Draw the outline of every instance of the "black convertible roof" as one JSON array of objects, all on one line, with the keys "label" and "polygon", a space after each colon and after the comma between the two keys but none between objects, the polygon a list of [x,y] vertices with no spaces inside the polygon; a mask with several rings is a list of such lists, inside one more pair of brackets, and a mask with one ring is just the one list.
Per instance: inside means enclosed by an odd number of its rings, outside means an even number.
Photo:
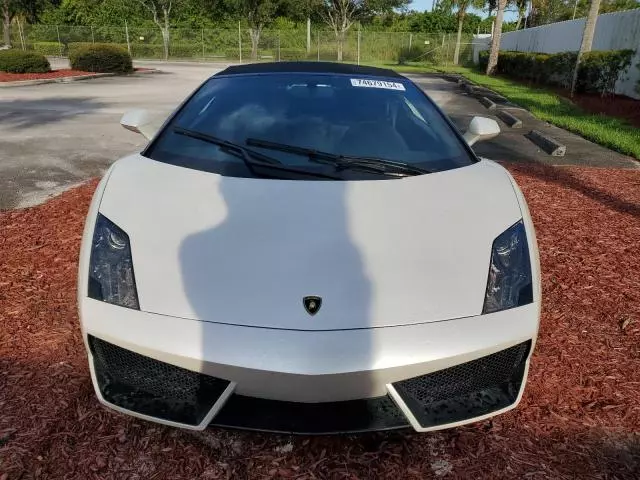
[{"label": "black convertible roof", "polygon": [[307,61],[309,62],[279,62],[259,63],[231,66],[215,75],[234,75],[251,74],[274,73],[329,73],[355,75],[374,76],[397,78],[403,78],[392,70],[388,69],[340,63]]}]

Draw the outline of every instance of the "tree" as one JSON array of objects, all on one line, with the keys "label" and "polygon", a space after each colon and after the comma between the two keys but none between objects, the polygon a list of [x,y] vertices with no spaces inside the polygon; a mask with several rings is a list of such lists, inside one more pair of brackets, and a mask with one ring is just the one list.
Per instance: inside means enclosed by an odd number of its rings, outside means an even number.
[{"label": "tree", "polygon": [[515,0],[515,7],[516,5],[518,15],[517,20],[515,27],[515,30],[519,30],[523,19],[524,19],[526,12],[529,0]]},{"label": "tree", "polygon": [[502,28],[504,13],[508,0],[497,0],[497,9],[495,23],[491,42],[491,46],[489,58],[486,71],[486,75],[492,75],[494,72],[497,65],[501,40]]},{"label": "tree", "polygon": [[[11,23],[15,17],[20,16],[29,21],[36,21],[39,15],[46,6],[46,0],[0,0],[0,6],[3,28],[3,43],[7,45],[11,46]],[[55,0],[51,3],[58,4]]]},{"label": "tree", "polygon": [[455,48],[454,53],[454,63],[456,66],[459,62],[459,55],[460,51],[461,37],[463,29],[463,25],[464,21],[467,11],[470,6],[474,6],[481,8],[484,2],[483,0],[453,0],[452,2],[453,6],[457,7],[457,11],[456,15],[457,19],[457,36]]},{"label": "tree", "polygon": [[405,7],[409,4],[409,0],[324,0],[323,10],[321,10],[323,19],[333,31],[336,37],[338,46],[337,61],[343,61],[343,49],[346,34],[356,21],[362,21],[374,15],[389,12],[393,10]]},{"label": "tree", "polygon": [[11,22],[13,18],[14,12],[13,4],[12,0],[1,0],[3,29],[3,43],[11,47]]},{"label": "tree", "polygon": [[152,14],[153,22],[157,25],[161,32],[163,41],[164,55],[164,59],[167,60],[169,56],[170,34],[170,17],[173,7],[181,0],[135,0],[143,7]]},{"label": "tree", "polygon": [[433,12],[423,12],[416,15],[410,20],[409,27],[412,32],[423,32],[427,33],[440,32],[454,32],[456,28],[455,17],[439,11],[435,11]]},{"label": "tree", "polygon": [[591,51],[600,5],[600,0],[591,0],[591,5],[585,24],[580,49],[577,56],[572,79],[571,90],[571,96],[574,95],[577,82],[580,63],[584,53]]},{"label": "tree", "polygon": [[[590,0],[536,0],[532,2],[532,7],[527,22],[528,26],[537,26],[562,21],[586,17],[590,7]],[[601,0],[600,5],[600,13],[607,13],[640,8],[640,0]]]},{"label": "tree", "polygon": [[[560,21],[578,18],[586,17],[590,8],[590,0],[564,0],[565,7],[558,15],[555,21]],[[639,0],[601,0],[599,12],[602,13],[608,13],[639,8],[640,4]]]},{"label": "tree", "polygon": [[323,4],[323,0],[281,0],[282,3],[280,4],[279,13],[292,20],[300,23],[305,22],[307,27],[307,53],[310,53],[311,49],[311,25],[312,21],[323,21],[319,14],[322,10]]},{"label": "tree", "polygon": [[252,45],[251,54],[251,59],[256,60],[258,56],[258,48],[261,34],[265,26],[272,22],[281,3],[279,0],[228,0],[230,5],[237,13],[241,18],[247,21],[249,28],[249,33]]}]

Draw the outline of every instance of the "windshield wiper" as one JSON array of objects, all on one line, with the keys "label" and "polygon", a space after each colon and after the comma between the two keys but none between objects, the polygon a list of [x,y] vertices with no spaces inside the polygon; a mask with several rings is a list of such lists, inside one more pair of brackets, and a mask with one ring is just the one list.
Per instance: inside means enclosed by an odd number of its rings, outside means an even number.
[{"label": "windshield wiper", "polygon": [[313,162],[327,164],[335,166],[337,170],[342,170],[350,168],[354,168],[363,169],[383,174],[402,177],[412,175],[417,175],[433,173],[432,171],[403,162],[394,161],[381,158],[371,157],[363,157],[339,155],[307,148],[284,144],[253,138],[248,138],[246,141],[247,145],[268,149],[308,156],[309,160]]},{"label": "windshield wiper", "polygon": [[205,133],[176,126],[173,129],[174,133],[196,139],[219,146],[224,151],[234,155],[242,160],[253,175],[257,177],[261,176],[255,171],[255,167],[266,168],[279,171],[290,172],[317,177],[331,179],[341,179],[338,176],[288,167],[284,165],[278,160],[260,153],[236,143],[211,135]]}]

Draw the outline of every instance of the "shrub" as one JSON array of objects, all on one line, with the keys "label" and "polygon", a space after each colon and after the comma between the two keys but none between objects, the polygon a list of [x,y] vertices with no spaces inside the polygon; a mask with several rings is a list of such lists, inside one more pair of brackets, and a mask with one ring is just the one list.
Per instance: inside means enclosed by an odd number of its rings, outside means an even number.
[{"label": "shrub", "polygon": [[42,55],[55,56],[65,55],[65,46],[60,44],[57,42],[34,42],[30,45],[30,49]]},{"label": "shrub", "polygon": [[106,44],[95,44],[81,48],[70,53],[70,58],[71,68],[84,71],[104,73],[128,73],[133,71],[132,61],[130,56],[126,50],[117,46]]},{"label": "shrub", "polygon": [[[576,52],[565,52],[554,54],[527,52],[501,51],[498,59],[497,72],[508,77],[550,85],[557,85],[568,89],[571,83],[577,54]],[[595,51],[587,53],[583,56],[578,74],[577,90],[583,92],[597,92],[603,95],[614,92],[616,81],[626,70],[630,65],[633,54],[633,50],[620,50],[618,51]],[[481,68],[486,68],[489,55],[488,51],[479,54]]]},{"label": "shrub", "polygon": [[548,76],[546,81],[543,79],[542,83],[546,83],[552,85],[557,85],[566,89],[570,88],[577,56],[577,52],[564,52],[550,55],[547,64]]},{"label": "shrub", "polygon": [[407,62],[416,61],[423,61],[425,52],[419,45],[414,45],[410,47],[404,46],[400,48],[397,54],[397,61],[399,65],[403,65]]},{"label": "shrub", "polygon": [[66,50],[68,55],[70,56],[83,49],[94,46],[95,44],[91,42],[71,42],[66,45]]},{"label": "shrub", "polygon": [[[323,61],[333,62],[337,62],[337,48],[327,48],[321,47],[320,52],[320,60]],[[357,52],[351,50],[346,47],[343,51],[343,62],[355,62],[357,59]],[[316,49],[312,49],[312,51],[307,55],[307,59],[312,60],[317,60],[318,56],[317,46]]]},{"label": "shrub", "polygon": [[489,50],[484,50],[479,52],[479,57],[478,68],[482,71],[486,71],[487,65],[488,67],[489,54],[490,54]]},{"label": "shrub", "polygon": [[630,50],[620,50],[616,51],[593,51],[585,54],[581,60],[578,81],[578,89],[582,91],[597,92],[603,95],[608,94],[613,94],[615,90],[615,84],[619,77],[623,73],[629,68],[634,51]]},{"label": "shrub", "polygon": [[116,46],[122,49],[127,50],[127,44],[109,43],[103,43],[81,42],[70,42],[65,47],[65,52],[70,56],[76,52],[83,49],[90,47],[105,45],[112,46]]},{"label": "shrub", "polygon": [[[547,54],[505,51],[500,53],[497,68],[498,73],[515,78],[537,82],[542,81],[548,77],[548,62],[551,56]],[[487,63],[488,61],[488,53],[487,55]]]},{"label": "shrub", "polygon": [[307,53],[306,48],[299,49],[295,48],[280,48],[280,59],[284,61],[299,61],[307,59]]},{"label": "shrub", "polygon": [[0,71],[11,73],[43,73],[51,71],[50,65],[47,59],[42,55],[36,52],[17,50],[13,49],[0,51]]},{"label": "shrub", "polygon": [[135,58],[164,58],[164,48],[162,44],[152,44],[136,43],[132,43],[131,46],[132,56]]},{"label": "shrub", "polygon": [[[272,61],[277,61],[278,57],[278,53],[277,49],[264,49],[260,48],[258,51],[258,56],[257,61],[263,61],[267,60]],[[224,52],[224,56],[228,59],[239,59],[239,52],[238,48],[227,48]],[[243,48],[242,53],[242,61],[252,61],[251,56],[251,48],[246,48],[248,49]],[[285,60],[283,52],[287,49],[281,49],[281,60]],[[302,59],[306,58],[306,49],[305,51],[305,55]],[[292,51],[297,49],[291,49]]]},{"label": "shrub", "polygon": [[[195,58],[193,57],[202,58],[202,46],[197,44],[170,44],[169,51],[169,56],[173,58]],[[163,52],[164,55],[164,49]]]}]

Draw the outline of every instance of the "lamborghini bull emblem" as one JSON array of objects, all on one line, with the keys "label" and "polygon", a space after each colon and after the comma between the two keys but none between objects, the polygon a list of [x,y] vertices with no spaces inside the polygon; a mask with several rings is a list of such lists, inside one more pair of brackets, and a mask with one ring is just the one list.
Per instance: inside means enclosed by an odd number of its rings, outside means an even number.
[{"label": "lamborghini bull emblem", "polygon": [[315,296],[307,296],[303,298],[303,304],[305,309],[310,315],[314,315],[320,310],[322,303],[322,298]]}]

